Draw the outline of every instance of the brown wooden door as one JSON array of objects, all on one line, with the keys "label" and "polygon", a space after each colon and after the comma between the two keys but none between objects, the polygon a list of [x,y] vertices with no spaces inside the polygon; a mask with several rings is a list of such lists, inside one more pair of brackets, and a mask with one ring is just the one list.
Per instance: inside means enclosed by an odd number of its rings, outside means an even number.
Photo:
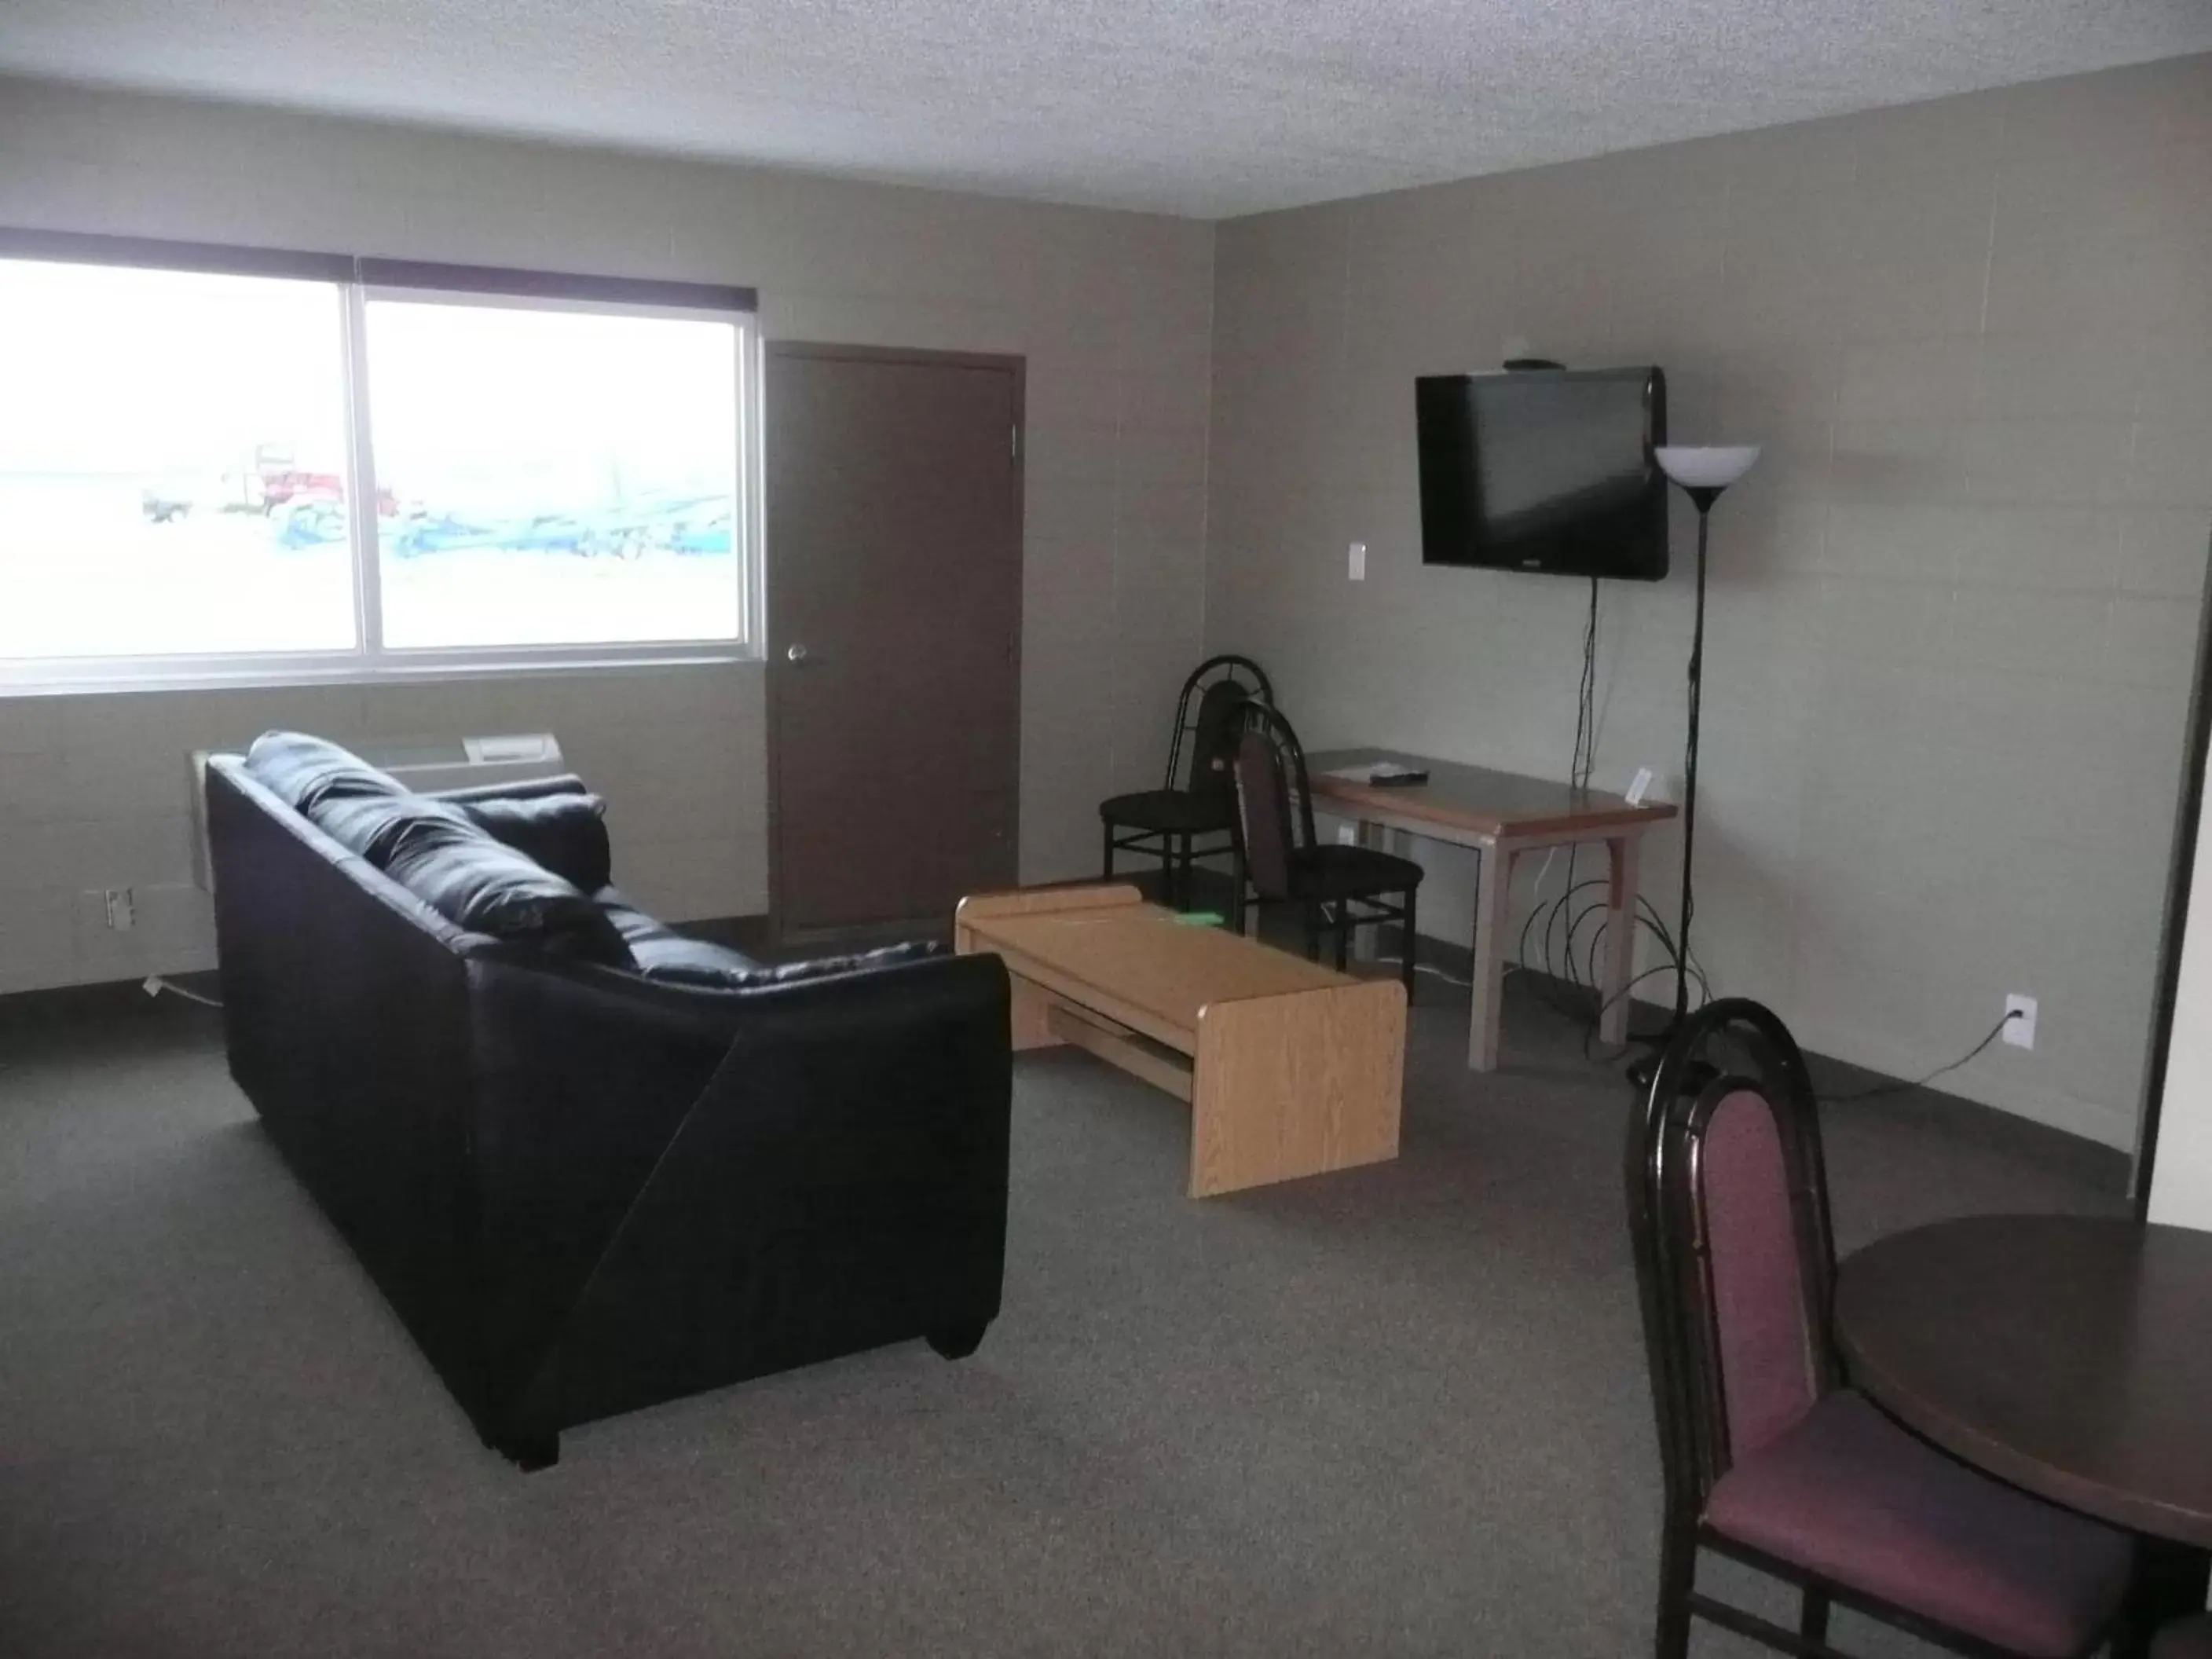
[{"label": "brown wooden door", "polygon": [[948,919],[961,896],[1016,880],[1021,580],[1020,362],[1014,359],[775,343],[766,352],[764,427],[774,904],[779,929],[788,933]]}]

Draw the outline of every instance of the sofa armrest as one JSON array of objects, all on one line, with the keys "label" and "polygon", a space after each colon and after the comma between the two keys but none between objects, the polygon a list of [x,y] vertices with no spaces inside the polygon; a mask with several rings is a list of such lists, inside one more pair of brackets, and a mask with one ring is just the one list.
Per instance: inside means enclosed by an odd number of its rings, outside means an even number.
[{"label": "sofa armrest", "polygon": [[995,957],[945,958],[764,991],[674,994],[610,974],[551,972],[487,954],[474,962],[477,1078],[474,1147],[488,1360],[521,1412],[549,1426],[876,1343],[995,1316],[1003,1267],[1011,1072],[1006,972]]}]

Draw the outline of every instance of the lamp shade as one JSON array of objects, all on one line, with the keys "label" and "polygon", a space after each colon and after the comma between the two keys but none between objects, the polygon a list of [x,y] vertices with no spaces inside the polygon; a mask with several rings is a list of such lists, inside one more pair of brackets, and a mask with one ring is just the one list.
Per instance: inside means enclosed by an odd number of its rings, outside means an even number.
[{"label": "lamp shade", "polygon": [[1760,447],[1755,445],[1710,447],[1660,446],[1654,451],[1657,463],[1671,481],[1687,489],[1722,490],[1740,480],[1759,458]]}]

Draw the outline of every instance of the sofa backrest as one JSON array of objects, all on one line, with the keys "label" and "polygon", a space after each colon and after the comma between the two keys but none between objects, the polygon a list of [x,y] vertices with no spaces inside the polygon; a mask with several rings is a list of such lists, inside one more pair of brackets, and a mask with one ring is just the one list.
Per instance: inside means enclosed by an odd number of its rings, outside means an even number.
[{"label": "sofa backrest", "polygon": [[403,892],[443,918],[448,948],[476,957],[503,943],[520,971],[582,972],[586,981],[634,1000],[637,991],[677,994],[665,1006],[714,1014],[693,999],[739,997],[807,981],[873,972],[926,959],[942,949],[931,942],[770,966],[672,929],[636,908],[612,887],[603,802],[571,775],[506,794],[479,789],[447,795],[419,795],[337,744],[307,734],[277,730],[258,738],[242,763],[227,759],[216,769],[344,869],[354,884],[388,902]]},{"label": "sofa backrest", "polygon": [[[449,921],[472,933],[529,945],[553,955],[618,967],[630,965],[630,955],[617,929],[590,893],[539,861],[544,848],[514,845],[518,824],[480,822],[487,802],[453,803],[417,794],[335,744],[305,734],[278,730],[258,738],[245,760],[245,771],[336,840],[429,903]],[[521,810],[520,833],[535,842],[542,817],[560,809],[540,801]],[[588,811],[583,817],[599,834],[598,883],[605,884],[605,826]],[[553,843],[567,849],[573,835]]]},{"label": "sofa backrest", "polygon": [[228,757],[210,761],[206,786],[221,984],[230,1069],[268,1129],[443,1371],[463,1377],[473,1362],[465,1289],[453,1264],[471,1261],[473,1206],[469,1172],[472,1079],[468,951],[478,942],[308,822]]}]

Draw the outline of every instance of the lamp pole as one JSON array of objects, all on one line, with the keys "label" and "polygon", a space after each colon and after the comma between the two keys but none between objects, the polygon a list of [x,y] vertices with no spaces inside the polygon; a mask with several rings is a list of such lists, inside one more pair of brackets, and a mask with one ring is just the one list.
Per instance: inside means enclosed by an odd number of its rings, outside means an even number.
[{"label": "lamp pole", "polygon": [[1698,525],[1692,642],[1688,668],[1687,732],[1683,810],[1683,840],[1677,936],[1676,988],[1674,1028],[1679,1028],[1689,1014],[1687,985],[1690,932],[1693,917],[1693,872],[1705,633],[1705,629],[1710,513],[1723,487],[1698,485],[1684,487],[1696,507]]},{"label": "lamp pole", "polygon": [[1659,467],[1690,499],[1698,513],[1698,530],[1694,589],[1693,634],[1687,674],[1687,709],[1680,904],[1675,940],[1676,994],[1673,1019],[1628,1073],[1638,1088],[1649,1088],[1661,1054],[1688,1017],[1689,940],[1693,915],[1693,872],[1711,510],[1723,494],[1747,471],[1760,453],[1758,446],[1701,447],[1662,447],[1654,451]]}]

